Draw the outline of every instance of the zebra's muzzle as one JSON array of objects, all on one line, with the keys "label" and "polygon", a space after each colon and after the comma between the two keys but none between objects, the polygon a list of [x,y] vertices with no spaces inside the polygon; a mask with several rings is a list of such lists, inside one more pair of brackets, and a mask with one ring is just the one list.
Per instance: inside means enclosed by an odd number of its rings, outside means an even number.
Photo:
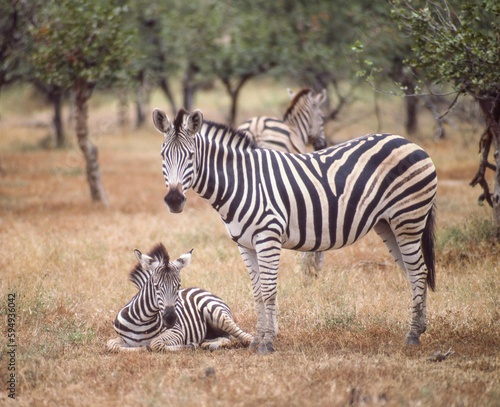
[{"label": "zebra's muzzle", "polygon": [[169,209],[173,213],[180,213],[183,209],[186,201],[186,197],[177,189],[172,189],[165,195],[164,200]]},{"label": "zebra's muzzle", "polygon": [[173,306],[168,306],[164,308],[163,317],[163,322],[164,326],[168,328],[172,328],[175,324],[177,321],[177,315],[175,311],[175,307]]},{"label": "zebra's muzzle", "polygon": [[322,138],[319,138],[314,141],[313,146],[315,151],[323,149],[327,147],[326,140]]}]

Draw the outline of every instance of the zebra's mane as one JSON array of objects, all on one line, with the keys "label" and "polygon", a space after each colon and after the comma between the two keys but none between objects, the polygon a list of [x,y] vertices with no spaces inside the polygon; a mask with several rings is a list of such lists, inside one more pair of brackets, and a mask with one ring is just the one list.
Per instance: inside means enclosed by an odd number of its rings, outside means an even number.
[{"label": "zebra's mane", "polygon": [[[203,123],[209,126],[222,130],[222,131],[213,132],[213,134],[217,134],[220,138],[221,141],[230,140],[232,139],[234,143],[234,137],[235,135],[237,140],[241,139],[245,142],[241,146],[241,148],[246,149],[253,149],[257,148],[257,147],[252,137],[249,137],[245,132],[235,129],[228,125],[204,119]],[[184,117],[189,114],[185,109],[181,108],[178,112],[173,124],[176,135],[181,130],[184,123]]]},{"label": "zebra's mane", "polygon": [[[129,280],[140,290],[154,271],[150,269],[144,269],[139,261],[129,274]],[[158,243],[148,254],[148,256],[165,265],[169,265],[169,256],[167,251],[165,247],[162,243]]]},{"label": "zebra's mane", "polygon": [[290,103],[284,115],[284,120],[286,120],[289,115],[291,115],[292,112],[295,106],[302,97],[308,94],[313,91],[309,88],[305,88],[301,90],[294,96],[294,97]]}]

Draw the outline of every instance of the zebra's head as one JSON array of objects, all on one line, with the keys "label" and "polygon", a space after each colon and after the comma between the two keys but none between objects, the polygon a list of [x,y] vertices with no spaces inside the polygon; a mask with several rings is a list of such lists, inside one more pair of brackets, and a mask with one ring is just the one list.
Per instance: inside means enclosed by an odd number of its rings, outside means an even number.
[{"label": "zebra's head", "polygon": [[175,310],[175,306],[178,298],[178,294],[181,283],[180,270],[190,263],[192,250],[171,263],[169,260],[169,256],[164,246],[160,242],[149,255],[143,254],[137,249],[134,251],[140,265],[144,272],[149,273],[149,281],[150,295],[152,295],[153,304],[159,309],[163,325],[167,328],[172,328],[177,321],[177,315]]},{"label": "zebra's head", "polygon": [[162,146],[161,153],[163,162],[162,167],[167,189],[167,193],[163,199],[172,213],[179,213],[183,210],[186,199],[186,192],[192,185],[195,172],[195,136],[201,128],[203,121],[203,117],[201,111],[197,110],[190,114],[183,109],[178,112],[173,124],[162,110],[156,108],[153,112],[153,121],[155,126],[159,132],[163,133],[165,138]]},{"label": "zebra's head", "polygon": [[327,96],[326,89],[315,95],[313,91],[307,88],[295,93],[288,88],[288,93],[292,101],[285,115],[293,114],[293,110],[297,108],[303,112],[299,116],[301,121],[304,121],[307,129],[307,143],[313,145],[315,151],[326,147],[326,141],[324,131],[324,119],[321,107],[326,100]]}]

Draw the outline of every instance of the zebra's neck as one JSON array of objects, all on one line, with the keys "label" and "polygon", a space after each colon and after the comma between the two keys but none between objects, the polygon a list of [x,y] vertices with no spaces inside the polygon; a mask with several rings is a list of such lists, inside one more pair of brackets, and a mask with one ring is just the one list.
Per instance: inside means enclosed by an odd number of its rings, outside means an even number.
[{"label": "zebra's neck", "polygon": [[310,107],[303,102],[299,102],[285,115],[284,122],[295,131],[300,140],[304,145],[308,145],[308,136],[312,129],[312,124],[310,123],[309,116],[307,112]]},{"label": "zebra's neck", "polygon": [[224,209],[221,209],[228,200],[233,196],[235,187],[244,182],[244,169],[240,167],[256,153],[255,147],[251,140],[242,133],[221,124],[206,121],[196,137],[197,161],[196,165],[197,169],[193,182],[192,188],[197,193],[220,213],[224,220]]},{"label": "zebra's neck", "polygon": [[143,323],[152,323],[156,321],[161,324],[160,310],[158,304],[152,281],[150,278],[133,299],[129,303],[128,311],[133,318],[139,320]]}]

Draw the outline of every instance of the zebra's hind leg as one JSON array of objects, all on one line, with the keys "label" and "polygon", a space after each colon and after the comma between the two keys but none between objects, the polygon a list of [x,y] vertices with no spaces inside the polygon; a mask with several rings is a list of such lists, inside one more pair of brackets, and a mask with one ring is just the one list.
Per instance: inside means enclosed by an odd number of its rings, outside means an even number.
[{"label": "zebra's hind leg", "polygon": [[203,342],[214,342],[210,339],[225,343],[225,338],[237,338],[245,347],[249,346],[253,339],[251,335],[243,331],[236,323],[233,318],[232,313],[228,305],[216,296],[207,305],[203,310],[203,318],[207,325],[205,341]]},{"label": "zebra's hind leg", "polygon": [[108,341],[106,346],[108,351],[111,352],[116,353],[124,351],[127,352],[132,352],[143,351],[147,350],[147,346],[135,347],[131,347],[120,337],[112,339]]},{"label": "zebra's hind leg", "polygon": [[379,236],[382,240],[386,246],[389,252],[395,261],[398,266],[402,269],[407,277],[407,272],[399,246],[397,242],[396,237],[391,228],[389,224],[386,221],[382,220],[375,225],[374,230]]},{"label": "zebra's hind leg", "polygon": [[306,280],[306,284],[310,282],[312,278],[317,278],[321,271],[324,258],[324,252],[302,252],[300,254],[299,267],[302,273]]},{"label": "zebra's hind leg", "polygon": [[419,336],[426,331],[426,318],[427,268],[423,256],[421,248],[421,235],[417,233],[416,235],[401,235],[397,237],[390,226],[386,221],[379,221],[374,228],[376,232],[382,239],[392,256],[400,267],[404,272],[408,280],[412,297],[412,315],[410,329],[406,336],[406,345],[420,345]]},{"label": "zebra's hind leg", "polygon": [[223,337],[219,338],[207,340],[206,340],[200,345],[201,349],[213,351],[218,350],[222,348],[228,348],[231,346],[232,342],[231,338],[226,337]]}]

